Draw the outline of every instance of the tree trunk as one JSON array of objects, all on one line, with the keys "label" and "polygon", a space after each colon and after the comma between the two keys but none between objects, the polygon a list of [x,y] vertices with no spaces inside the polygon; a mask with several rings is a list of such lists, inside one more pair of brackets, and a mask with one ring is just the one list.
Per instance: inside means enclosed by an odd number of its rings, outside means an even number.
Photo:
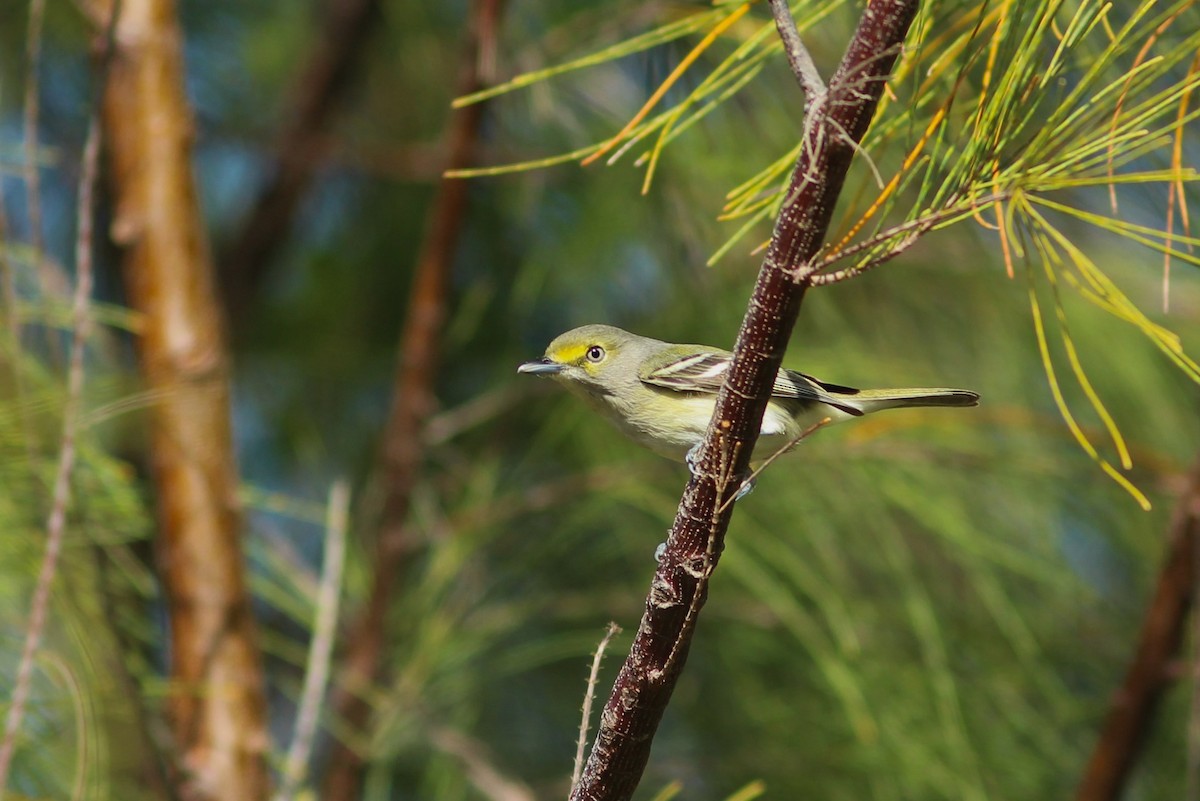
[{"label": "tree trunk", "polygon": [[151,463],[158,496],[157,554],[169,617],[171,650],[169,711],[187,799],[255,800],[268,793],[264,684],[245,585],[235,464],[231,432],[228,358],[215,294],[212,267],[198,206],[191,160],[192,120],[184,89],[181,34],[173,0],[121,0],[103,113],[117,207],[111,235],[124,249],[124,268],[130,305],[143,315],[139,353],[146,382],[155,399],[152,409]]}]

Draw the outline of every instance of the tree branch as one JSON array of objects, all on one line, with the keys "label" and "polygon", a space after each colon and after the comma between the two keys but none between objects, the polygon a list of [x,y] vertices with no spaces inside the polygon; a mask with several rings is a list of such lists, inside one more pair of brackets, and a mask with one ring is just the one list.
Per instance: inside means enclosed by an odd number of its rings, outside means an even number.
[{"label": "tree branch", "polygon": [[231,323],[236,328],[253,303],[314,173],[328,150],[331,139],[325,135],[338,104],[366,50],[365,46],[379,14],[380,0],[328,0],[321,30],[323,34],[295,87],[296,93],[290,118],[280,135],[274,172],[260,191],[256,202],[233,241],[220,260],[221,285]]},{"label": "tree branch", "polygon": [[827,88],[801,38],[788,4],[787,0],[769,0],[769,4],[790,66],[802,89],[809,103],[815,103],[825,95]]},{"label": "tree branch", "polygon": [[228,355],[207,240],[202,223],[192,162],[193,123],[184,84],[183,43],[173,0],[121,0],[109,82],[104,95],[104,121],[116,210],[110,234],[121,248],[129,304],[144,317],[138,347],[143,376],[153,398],[150,451],[159,511],[155,542],[170,628],[170,717],[187,783],[181,794],[186,799],[264,799],[268,792],[265,684],[245,579],[237,469],[233,446]]},{"label": "tree branch", "polygon": [[608,646],[615,635],[621,632],[620,627],[614,622],[609,621],[605,634],[598,645],[593,655],[581,711],[581,720],[575,760],[572,776],[572,788],[578,783],[583,770],[587,741],[587,736],[591,721],[591,712],[595,697],[601,663]]},{"label": "tree branch", "polygon": [[707,580],[719,560],[732,511],[725,503],[736,491],[749,465],[774,376],[778,370],[806,288],[812,259],[819,251],[852,158],[876,108],[886,80],[918,9],[917,0],[873,0],[866,10],[824,98],[813,98],[806,117],[803,146],[736,343],[733,360],[698,460],[698,470],[687,486],[651,587],[637,635],[602,714],[598,735],[581,780],[571,794],[572,801],[622,801],[631,797],[647,764],[652,740],[687,655],[696,618],[706,598]]},{"label": "tree branch", "polygon": [[[384,494],[373,563],[373,575],[365,607],[350,627],[342,680],[334,693],[332,707],[350,729],[359,730],[367,724],[370,708],[364,694],[382,673],[387,611],[392,600],[407,544],[407,522],[410,500],[424,456],[422,430],[434,408],[433,395],[447,282],[465,211],[467,184],[461,180],[443,179],[433,203],[426,235],[416,265],[406,318],[399,345],[400,357],[393,384],[392,401],[379,467]],[[502,0],[475,0],[458,92],[465,95],[482,88],[481,56],[490,54]],[[338,743],[333,750],[322,796],[330,801],[350,801],[357,797],[365,760],[345,743]],[[457,112],[451,125],[448,170],[469,166],[474,161],[483,106],[477,103]]]},{"label": "tree branch", "polygon": [[1077,801],[1115,801],[1121,797],[1162,696],[1172,682],[1171,663],[1179,652],[1188,615],[1191,611],[1196,584],[1197,559],[1200,555],[1200,460],[1190,472],[1187,486],[1179,498],[1171,524],[1165,558],[1152,599],[1144,617],[1137,649],[1120,688],[1116,692],[1076,795]]}]

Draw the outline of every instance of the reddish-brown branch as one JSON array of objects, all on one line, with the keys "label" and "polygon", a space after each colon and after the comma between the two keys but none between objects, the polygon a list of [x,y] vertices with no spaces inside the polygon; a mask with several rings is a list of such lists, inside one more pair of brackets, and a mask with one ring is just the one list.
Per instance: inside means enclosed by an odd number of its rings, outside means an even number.
[{"label": "reddish-brown branch", "polygon": [[806,288],[811,260],[820,249],[850,162],[875,110],[885,82],[917,11],[917,0],[874,0],[865,10],[850,45],[825,95],[810,98],[802,149],[739,335],[729,376],[720,393],[695,476],[688,484],[652,585],[637,634],[603,713],[597,738],[580,782],[571,792],[571,801],[622,801],[631,797],[647,764],[653,737],[688,653],[696,618],[705,600],[708,579],[721,552],[732,509],[725,501],[738,489],[738,477],[746,472],[769,394]]},{"label": "reddish-brown branch", "polygon": [[1122,794],[1163,694],[1173,681],[1171,666],[1180,649],[1196,586],[1196,565],[1200,552],[1200,461],[1192,469],[1186,487],[1177,504],[1170,528],[1165,557],[1151,601],[1144,618],[1136,652],[1121,686],[1116,693],[1076,795],[1077,801],[1116,801]]},{"label": "reddish-brown branch", "polygon": [[[368,722],[370,709],[363,692],[380,677],[386,636],[386,612],[392,600],[407,543],[406,528],[410,499],[424,456],[422,430],[434,407],[434,387],[447,282],[463,221],[468,186],[463,180],[443,180],[434,200],[425,237],[417,262],[399,349],[400,357],[394,380],[391,407],[379,466],[383,497],[371,586],[365,606],[351,627],[343,664],[343,677],[332,702],[335,712],[352,731],[362,729]],[[468,94],[484,87],[479,67],[494,35],[501,4],[500,0],[475,0],[471,32],[464,56],[459,94]],[[364,763],[361,756],[341,742],[333,750],[323,796],[330,801],[349,801],[356,798]],[[482,107],[477,103],[456,113],[449,133],[450,153],[447,169],[467,168],[475,158]]]},{"label": "reddish-brown branch", "polygon": [[330,140],[327,134],[332,119],[366,52],[366,43],[378,17],[380,0],[327,0],[322,35],[296,85],[296,94],[289,120],[280,135],[275,168],[229,248],[220,260],[221,285],[230,318],[235,329],[257,295],[275,253],[288,232],[297,208],[314,174],[328,151]]},{"label": "reddish-brown branch", "polygon": [[160,522],[156,541],[171,633],[171,723],[187,781],[182,796],[187,799],[263,799],[268,793],[264,683],[245,582],[236,471],[231,430],[228,362],[212,267],[199,210],[191,159],[192,119],[184,87],[181,34],[173,0],[122,0],[104,106],[104,122],[117,205],[111,234],[122,247],[127,290],[131,305],[144,317],[139,347],[145,382],[157,400],[152,409],[152,462]]}]

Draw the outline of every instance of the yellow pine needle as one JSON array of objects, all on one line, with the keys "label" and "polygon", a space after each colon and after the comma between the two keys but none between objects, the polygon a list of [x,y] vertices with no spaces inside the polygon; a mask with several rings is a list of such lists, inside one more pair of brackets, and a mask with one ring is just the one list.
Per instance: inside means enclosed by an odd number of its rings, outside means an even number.
[{"label": "yellow pine needle", "polygon": [[[663,146],[682,134],[691,126],[695,124],[753,80],[762,70],[762,60],[758,59],[747,70],[726,85],[716,97],[707,101],[700,108],[684,119],[684,114],[704,96],[703,86],[698,88],[675,110],[660,116],[653,127],[670,124],[669,130],[664,132],[661,141]],[[636,142],[652,131],[650,126],[646,126],[646,130],[614,152],[607,163],[612,164]],[[641,166],[647,162],[651,154],[644,151],[635,162],[635,166]],[[683,119],[683,123],[675,124],[679,119]]]},{"label": "yellow pine needle", "polygon": [[[1045,197],[1029,196],[1029,202],[1074,217],[1082,221],[1132,240],[1141,244],[1149,244],[1164,237],[1164,233],[1159,229],[1133,223],[1117,218],[1108,217],[1059,203]],[[1168,170],[1143,175],[1129,176],[1133,178],[1147,177],[1150,182],[1158,182],[1176,180],[1180,175]],[[1194,247],[1200,246],[1200,238],[1180,235],[1176,235],[1175,241]],[[1190,181],[1200,180],[1200,175],[1186,170],[1182,179]],[[1081,183],[1072,185],[1086,185]]]},{"label": "yellow pine needle", "polygon": [[[1181,97],[1173,150],[1172,167],[1177,176],[1176,181],[1179,185],[1180,207],[1181,219],[1185,233],[1190,234],[1190,222],[1186,194],[1184,194],[1182,184],[1185,171],[1182,165],[1183,118],[1185,118],[1191,94],[1196,85],[1195,81],[1191,82],[1188,88]],[[1200,51],[1198,51],[1189,67],[1188,76],[1193,76],[1200,72]]]},{"label": "yellow pine needle", "polygon": [[1060,334],[1072,370],[1080,386],[1108,432],[1118,453],[1122,468],[1128,470],[1132,468],[1132,460],[1126,443],[1118,427],[1089,380],[1080,360],[1071,336],[1065,311],[1062,304],[1058,288],[1057,276],[1054,269],[1054,262],[1059,261],[1051,243],[1046,240],[1046,234],[1043,230],[1037,235],[1037,240],[1047,278],[1053,293]]},{"label": "yellow pine needle", "polygon": [[1133,484],[1098,453],[1072,415],[1060,388],[1051,357],[1030,266],[1027,270],[1029,281],[1028,292],[1039,350],[1055,404],[1069,429],[1079,445],[1101,468],[1105,473],[1130,494],[1143,510],[1148,511],[1152,508],[1149,500]]},{"label": "yellow pine needle", "polygon": [[705,21],[700,17],[716,17],[720,11],[709,11],[687,17],[569,62],[519,75],[511,80],[453,100],[450,107],[457,109],[521,88],[527,87],[565,73],[597,65],[677,39],[690,34],[701,27]]},{"label": "yellow pine needle", "polygon": [[641,189],[641,195],[647,195],[662,151],[673,126],[686,106],[681,106],[669,115],[649,155],[649,160]]},{"label": "yellow pine needle", "polygon": [[[990,230],[999,231],[1001,226],[1002,207],[996,207],[997,222],[994,225],[985,219],[984,214],[985,205],[979,205],[972,200],[970,208],[970,216],[982,227],[986,230]],[[1002,196],[996,196],[989,201],[995,206],[995,200],[1002,199]]]},{"label": "yellow pine needle", "polygon": [[766,790],[766,784],[761,780],[755,780],[746,785],[726,798],[725,801],[753,801],[763,795]]},{"label": "yellow pine needle", "polygon": [[[1191,360],[1184,355],[1178,337],[1167,329],[1154,323],[1147,318],[1111,284],[1095,266],[1088,263],[1082,253],[1075,261],[1080,272],[1098,296],[1087,294],[1088,299],[1111,313],[1143,330],[1146,335],[1168,351],[1171,358],[1196,380],[1200,380],[1200,375],[1194,371]],[[1164,243],[1153,237],[1162,238],[1166,235],[1161,231],[1072,209],[1043,199],[1031,198],[1032,201],[1058,210],[1147,247],[1167,253],[1193,264],[1200,264],[1200,257],[1170,248],[1170,242]],[[1175,243],[1195,247],[1200,241],[1196,238],[1181,234],[1174,237]]]},{"label": "yellow pine needle", "polygon": [[486,167],[448,170],[443,173],[443,177],[450,178],[469,178],[487,176],[495,176],[530,170],[538,169],[574,161],[583,156],[596,150],[601,145],[590,145],[569,153],[505,165]]},{"label": "yellow pine needle", "polygon": [[1007,277],[1011,280],[1015,276],[1013,255],[1008,234],[1008,226],[1005,217],[1004,205],[1002,198],[998,198],[994,201],[997,215],[997,229],[1000,241],[1003,260],[1005,264]]},{"label": "yellow pine needle", "polygon": [[789,152],[775,161],[755,176],[727,193],[726,202],[718,219],[733,219],[747,212],[747,207],[755,203],[755,198],[785,174],[798,158],[801,147],[799,143]]},{"label": "yellow pine needle", "polygon": [[778,197],[778,192],[765,194],[756,200],[747,199],[745,203],[740,204],[736,209],[730,212],[724,212],[717,217],[718,221],[727,221],[736,219],[763,209],[773,207]]},{"label": "yellow pine needle", "polygon": [[1002,38],[1001,34],[1007,22],[1011,4],[1011,0],[1002,3],[997,10],[998,17],[995,32],[991,39],[980,91],[976,114],[975,126],[978,128],[981,124],[982,117],[989,97],[988,93],[997,62],[1000,43]]},{"label": "yellow pine needle", "polygon": [[1185,353],[1177,335],[1149,320],[1133,302],[1129,300],[1111,280],[1068,238],[1050,226],[1047,231],[1054,237],[1060,248],[1070,256],[1073,265],[1096,293],[1105,298],[1107,302],[1104,307],[1110,309],[1114,315],[1129,322],[1139,329],[1163,352],[1194,381],[1200,384],[1200,366]]},{"label": "yellow pine needle", "polygon": [[594,162],[612,149],[639,124],[662,99],[669,90],[682,76],[691,65],[727,30],[749,11],[751,3],[743,3],[711,29],[707,35],[696,45],[664,81],[622,130],[599,149],[581,161],[581,165],[586,166]]},{"label": "yellow pine needle", "polygon": [[[652,122],[646,124],[635,134],[629,137],[627,141],[613,152],[606,162],[610,166],[614,164],[639,142],[650,134],[668,124],[672,121],[672,114],[664,113],[655,118]],[[641,163],[645,154],[634,162],[636,166]]]},{"label": "yellow pine needle", "polygon": [[656,793],[650,801],[670,801],[682,792],[683,786],[681,782],[677,780],[673,780]]},{"label": "yellow pine needle", "polygon": [[[1113,162],[1115,152],[1116,142],[1112,138],[1116,131],[1130,87],[1138,68],[1143,62],[1153,46],[1161,36],[1184,11],[1184,7],[1180,7],[1153,31],[1136,55],[1132,65],[1126,77],[1125,83],[1115,105],[1110,126],[1110,136],[1108,168],[1108,173],[1111,178],[1114,171]],[[1109,190],[1111,207],[1114,215],[1118,213],[1118,206],[1115,186],[1110,185]]]},{"label": "yellow pine needle", "polygon": [[[1174,228],[1175,212],[1175,204],[1178,199],[1180,219],[1185,236],[1190,234],[1190,223],[1183,181],[1182,151],[1184,122],[1187,116],[1189,102],[1193,86],[1189,86],[1180,98],[1171,158],[1171,167],[1177,176],[1168,185],[1168,206],[1166,214],[1166,247],[1164,251],[1162,298],[1164,314],[1169,310],[1171,252],[1170,245]],[[1195,75],[1200,67],[1200,52],[1198,52],[1189,67],[1188,77]]]},{"label": "yellow pine needle", "polygon": [[[724,243],[717,250],[707,261],[706,265],[711,267],[715,264],[755,225],[769,216],[768,210],[763,209],[751,217]],[[756,248],[753,252],[757,252]]]}]

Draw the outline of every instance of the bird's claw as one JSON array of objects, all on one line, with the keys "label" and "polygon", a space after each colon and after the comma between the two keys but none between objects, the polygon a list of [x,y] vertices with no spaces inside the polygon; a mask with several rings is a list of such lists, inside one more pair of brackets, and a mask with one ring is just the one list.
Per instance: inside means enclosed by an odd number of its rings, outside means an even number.
[{"label": "bird's claw", "polygon": [[[693,477],[697,476],[699,470],[698,461],[701,444],[697,443],[685,454],[685,462],[690,472]],[[751,473],[747,473],[740,486],[733,500],[736,502],[752,492],[756,484],[756,480]]]},{"label": "bird's claw", "polygon": [[742,482],[734,498],[735,503],[751,493],[755,487],[756,483],[756,478],[748,475]]}]

